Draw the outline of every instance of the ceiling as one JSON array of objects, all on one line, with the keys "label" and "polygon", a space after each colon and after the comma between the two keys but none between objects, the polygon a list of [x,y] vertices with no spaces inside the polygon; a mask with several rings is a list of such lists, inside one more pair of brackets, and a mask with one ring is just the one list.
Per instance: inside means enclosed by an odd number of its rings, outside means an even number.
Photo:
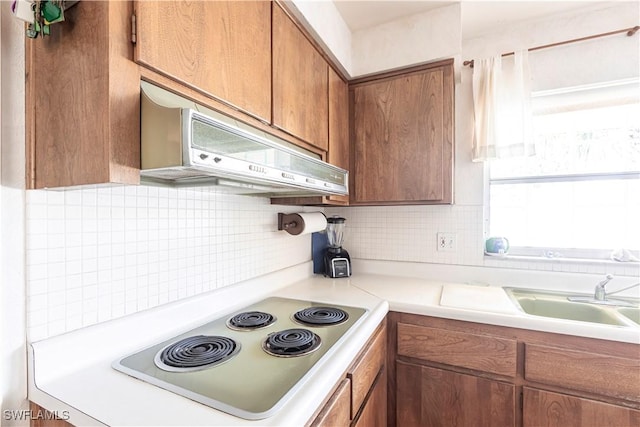
[{"label": "ceiling", "polygon": [[521,1],[513,0],[509,1],[459,0],[438,1],[426,0],[402,1],[386,0],[333,0],[339,12],[352,32],[395,20],[407,16],[458,3],[462,3],[462,35],[464,39],[472,38],[490,32],[498,26],[531,20],[581,9],[590,8],[608,3],[603,1],[590,0],[568,1]]}]

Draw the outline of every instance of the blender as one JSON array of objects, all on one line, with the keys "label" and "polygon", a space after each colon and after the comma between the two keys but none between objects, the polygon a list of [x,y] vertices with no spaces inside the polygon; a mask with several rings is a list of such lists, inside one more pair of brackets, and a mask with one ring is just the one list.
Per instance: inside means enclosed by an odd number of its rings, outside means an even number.
[{"label": "blender", "polygon": [[324,256],[324,276],[334,278],[347,277],[351,276],[350,259],[348,252],[341,247],[344,239],[345,223],[345,218],[334,216],[327,218],[326,230],[328,243],[329,245],[326,250]]}]

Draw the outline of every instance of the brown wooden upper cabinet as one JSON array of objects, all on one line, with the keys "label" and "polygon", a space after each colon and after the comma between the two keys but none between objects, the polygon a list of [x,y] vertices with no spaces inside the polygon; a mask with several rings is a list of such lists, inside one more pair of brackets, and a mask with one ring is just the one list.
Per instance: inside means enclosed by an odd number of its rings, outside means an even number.
[{"label": "brown wooden upper cabinet", "polygon": [[328,73],[329,67],[326,61],[279,5],[273,3],[273,44],[272,49],[273,59],[273,125],[307,142],[324,151],[328,150]]},{"label": "brown wooden upper cabinet", "polygon": [[[51,27],[51,36],[27,41],[26,69],[27,95],[27,188],[61,187],[105,183],[138,184],[140,163],[140,79],[147,80],[307,149],[331,163],[348,170],[348,85],[333,69],[303,28],[296,24],[279,4],[268,1],[140,1],[82,2],[65,13],[66,23]],[[337,195],[295,200],[301,204],[346,204],[348,199]]]},{"label": "brown wooden upper cabinet", "polygon": [[[349,170],[349,139],[348,84],[331,68],[328,69],[329,74],[328,101],[329,106],[328,113],[328,148],[325,159],[329,163],[344,169]],[[349,195],[330,195],[328,196],[300,197],[277,198],[272,199],[272,203],[292,205],[338,205],[343,206],[349,204]]]},{"label": "brown wooden upper cabinet", "polygon": [[350,203],[364,205],[408,204],[444,204],[453,203],[454,95],[453,60],[447,60],[409,71],[388,73],[352,82],[350,86],[351,142],[352,146]]},{"label": "brown wooden upper cabinet", "polygon": [[271,3],[266,1],[139,1],[135,2],[137,35],[134,59],[141,65],[247,113],[265,122],[271,122]]},{"label": "brown wooden upper cabinet", "polygon": [[108,183],[139,184],[140,151],[139,68],[132,60],[133,48],[130,39],[132,6],[130,2],[83,1],[65,12],[65,23],[51,26],[51,36],[26,40],[26,51],[27,188],[47,188]]},{"label": "brown wooden upper cabinet", "polygon": [[[328,123],[329,134],[327,160],[330,164],[334,165],[349,171],[349,121],[348,104],[349,100],[348,89],[348,85],[333,69],[329,68],[329,109],[328,113],[329,125]],[[327,197],[327,203],[342,204],[348,204],[349,200],[349,196],[332,195]]]}]

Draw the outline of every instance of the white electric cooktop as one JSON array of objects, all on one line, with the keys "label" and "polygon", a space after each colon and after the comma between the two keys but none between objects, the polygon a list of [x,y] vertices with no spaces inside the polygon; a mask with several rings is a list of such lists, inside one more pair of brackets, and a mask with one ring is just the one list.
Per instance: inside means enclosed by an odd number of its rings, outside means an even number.
[{"label": "white electric cooktop", "polygon": [[235,416],[253,420],[273,416],[306,381],[320,365],[330,358],[334,345],[360,320],[367,310],[361,308],[284,298],[271,297],[175,337],[114,361],[112,366],[117,370],[154,385]]}]

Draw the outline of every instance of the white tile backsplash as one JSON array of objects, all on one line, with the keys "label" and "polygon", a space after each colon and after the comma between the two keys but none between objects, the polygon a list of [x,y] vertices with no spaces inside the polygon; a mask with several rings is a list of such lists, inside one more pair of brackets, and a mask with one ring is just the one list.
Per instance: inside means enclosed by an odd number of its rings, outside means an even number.
[{"label": "white tile backsplash", "polygon": [[[138,186],[118,186],[55,191],[28,190],[26,207],[27,229],[28,334],[31,341],[41,339],[226,286],[300,263],[311,259],[310,236],[293,236],[277,230],[277,212],[317,211],[314,207],[302,208],[271,205],[269,199],[227,194],[214,188],[178,189]],[[498,259],[483,256],[483,207],[479,205],[453,205],[449,206],[414,206],[326,208],[327,215],[337,214],[347,218],[346,248],[353,258],[515,269],[604,274],[639,277],[639,264],[593,263],[562,260]],[[437,232],[456,233],[457,249],[452,252],[437,252]]]},{"label": "white tile backsplash", "polygon": [[[337,214],[347,218],[347,232],[344,245],[352,257],[366,259],[469,265],[483,265],[482,206],[452,206],[411,206],[330,208],[326,210],[327,215]],[[453,252],[437,252],[436,236],[438,232],[456,233],[457,250]]]},{"label": "white tile backsplash", "polygon": [[[517,258],[498,259],[484,256],[483,251],[484,236],[483,205],[438,205],[428,206],[365,207],[326,208],[326,216],[339,215],[346,218],[347,230],[344,246],[353,258],[372,260],[383,260],[469,266],[478,266],[516,269],[601,274],[610,274],[640,278],[640,265],[636,263],[617,263],[612,261],[592,262],[581,260]],[[437,252],[436,237],[438,232],[456,233],[457,249],[452,252]]]},{"label": "white tile backsplash", "polygon": [[310,236],[292,236],[277,229],[277,213],[316,209],[271,205],[269,199],[228,194],[214,188],[176,189],[140,186],[117,186],[54,191],[38,190],[28,191],[26,204],[28,307],[28,331],[30,340],[41,339],[226,286],[300,263],[310,259]]}]

